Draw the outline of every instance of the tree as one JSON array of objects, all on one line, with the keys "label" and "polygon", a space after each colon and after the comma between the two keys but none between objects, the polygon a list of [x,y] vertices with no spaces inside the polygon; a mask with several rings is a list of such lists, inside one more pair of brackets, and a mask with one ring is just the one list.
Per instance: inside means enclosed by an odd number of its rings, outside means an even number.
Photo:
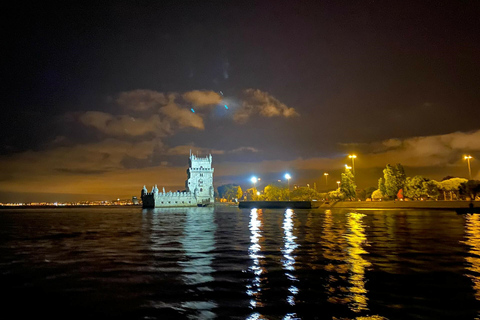
[{"label": "tree", "polygon": [[374,191],[371,196],[372,198],[372,200],[380,200],[384,198],[384,196],[380,189],[378,189]]},{"label": "tree", "polygon": [[341,178],[340,191],[344,194],[347,199],[354,199],[356,195],[356,186],[352,172],[348,169],[346,169],[345,173],[341,173]]},{"label": "tree", "polygon": [[468,181],[467,179],[459,178],[450,178],[452,179],[445,180],[438,183],[438,186],[441,191],[443,191],[443,199],[447,201],[447,191],[450,195],[450,200],[453,200],[454,195],[458,200],[458,194],[460,190],[460,185],[463,183]]},{"label": "tree", "polygon": [[292,201],[310,201],[314,199],[318,200],[320,197],[319,193],[314,190],[314,189],[306,187],[299,187],[291,192],[290,196]]},{"label": "tree", "polygon": [[378,185],[378,190],[383,194],[381,195],[385,195],[386,194],[386,190],[384,180],[383,178],[379,178]]},{"label": "tree", "polygon": [[417,175],[412,178],[408,177],[406,179],[404,189],[404,196],[408,198],[417,200],[421,198],[427,198],[428,196],[429,186],[428,181],[430,180],[421,176]]},{"label": "tree", "polygon": [[387,197],[395,199],[399,191],[404,188],[406,177],[404,169],[402,165],[398,164],[394,167],[389,164],[387,164],[386,168],[383,170],[384,176],[385,194]]},{"label": "tree", "polygon": [[362,201],[365,201],[367,197],[367,193],[365,189],[357,189],[356,192],[356,198]]},{"label": "tree", "polygon": [[366,189],[366,198],[372,198],[372,195],[375,190],[378,190],[374,187],[370,187]]},{"label": "tree", "polygon": [[240,186],[238,186],[237,189],[236,198],[239,199],[243,196],[243,192]]},{"label": "tree", "polygon": [[442,192],[443,190],[444,200],[448,200],[447,199],[446,193],[448,192],[450,195],[450,200],[453,200],[454,195],[458,200],[458,194],[460,190],[461,183],[465,183],[469,180],[462,178],[450,178],[452,179],[445,180],[438,183],[439,188]]},{"label": "tree", "polygon": [[258,198],[260,198],[258,194],[257,196],[257,189],[255,188],[250,188],[246,190],[246,192],[247,200],[252,201],[256,201],[261,200]]},{"label": "tree", "polygon": [[433,180],[429,180],[428,182],[427,180],[427,193],[428,197],[432,199],[437,200],[440,195],[439,186],[438,187],[439,183],[437,181]]},{"label": "tree", "polygon": [[320,199],[324,200],[329,198],[328,196],[328,192],[321,192],[323,193],[318,193],[319,199]]},{"label": "tree", "polygon": [[341,201],[345,199],[345,195],[341,190],[340,192],[340,187],[339,189],[329,192],[328,193],[328,198],[332,200],[334,200]]},{"label": "tree", "polygon": [[476,199],[477,195],[480,195],[480,181],[478,180],[469,180],[466,182],[464,182],[460,184],[460,189],[459,187],[460,194],[466,197],[469,197],[472,202]]},{"label": "tree", "polygon": [[285,186],[281,186],[272,184],[268,185],[264,188],[264,196],[266,201],[284,201],[288,200],[289,196],[289,190]]},{"label": "tree", "polygon": [[217,188],[219,197],[224,198],[228,200],[239,199],[242,197],[243,193],[241,187],[237,185],[232,184],[228,184],[226,185],[222,185]]}]

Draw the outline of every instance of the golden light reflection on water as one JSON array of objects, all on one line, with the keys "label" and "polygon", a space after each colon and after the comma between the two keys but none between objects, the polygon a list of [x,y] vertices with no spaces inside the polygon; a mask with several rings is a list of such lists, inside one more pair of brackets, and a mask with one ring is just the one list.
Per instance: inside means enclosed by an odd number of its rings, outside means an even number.
[{"label": "golden light reflection on water", "polygon": [[480,215],[474,214],[471,215],[466,215],[466,239],[465,243],[470,246],[469,255],[465,258],[468,264],[466,269],[472,272],[466,275],[472,280],[475,293],[475,298],[480,301]]},{"label": "golden light reflection on water", "polygon": [[347,262],[350,270],[349,274],[349,278],[350,285],[349,289],[351,300],[349,305],[351,310],[355,312],[359,312],[363,310],[368,310],[367,305],[367,291],[365,287],[365,269],[371,265],[371,263],[364,259],[362,255],[369,253],[364,248],[367,244],[367,238],[365,234],[365,229],[362,223],[362,219],[365,215],[361,213],[352,212],[347,214],[347,223],[348,231],[345,236],[349,245]]},{"label": "golden light reflection on water", "polygon": [[343,235],[345,232],[344,224],[340,223],[334,224],[333,216],[331,210],[326,210],[325,213],[322,243],[324,249],[323,252],[323,256],[327,262],[324,267],[328,274],[328,280],[325,285],[327,296],[327,301],[331,303],[340,304],[345,304],[349,302],[349,298],[346,294],[348,291],[344,284],[347,278],[348,266],[345,262],[347,258],[347,244]]},{"label": "golden light reflection on water", "polygon": [[368,253],[364,248],[367,243],[367,239],[362,221],[364,214],[354,212],[352,213],[347,213],[345,222],[335,219],[331,211],[327,209],[325,216],[323,232],[324,258],[326,259],[325,270],[329,272],[328,279],[325,286],[327,291],[328,299],[329,303],[349,305],[347,306],[356,313],[368,310],[368,304],[367,291],[365,287],[365,269],[372,264],[362,257]]},{"label": "golden light reflection on water", "polygon": [[[353,319],[352,320],[389,320],[386,318],[378,315],[374,315],[372,316],[360,316]],[[350,320],[349,318],[339,318],[333,317],[332,320]]]}]

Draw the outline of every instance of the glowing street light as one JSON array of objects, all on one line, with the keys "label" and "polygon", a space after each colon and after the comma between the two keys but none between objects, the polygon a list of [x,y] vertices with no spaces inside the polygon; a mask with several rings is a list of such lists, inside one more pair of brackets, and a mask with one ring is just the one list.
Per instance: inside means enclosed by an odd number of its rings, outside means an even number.
[{"label": "glowing street light", "polygon": [[290,202],[290,192],[289,185],[289,181],[291,178],[291,177],[287,172],[285,175],[286,180],[287,178],[288,192],[288,199]]},{"label": "glowing street light", "polygon": [[464,160],[467,160],[468,167],[469,173],[469,180],[472,180],[471,173],[471,171],[470,160],[474,158],[470,155],[466,155],[465,157],[464,155]]},{"label": "glowing street light", "polygon": [[340,188],[340,185],[341,181],[337,181],[336,184],[337,182],[337,187]]},{"label": "glowing street light", "polygon": [[255,187],[256,182],[260,179],[256,179],[258,178],[254,176],[250,179],[253,184],[254,189]]},{"label": "glowing street light", "polygon": [[289,188],[289,181],[291,178],[291,176],[287,173],[286,172],[285,177],[287,180],[288,190]]},{"label": "glowing street light", "polygon": [[355,154],[350,155],[348,156],[352,161],[352,172],[355,177],[354,161],[357,157]]},{"label": "glowing street light", "polygon": [[326,187],[328,187],[328,177],[329,173],[324,173],[325,178],[326,182]]},{"label": "glowing street light", "polygon": [[351,167],[346,164],[345,165],[345,169],[348,170],[352,169],[352,167]]}]

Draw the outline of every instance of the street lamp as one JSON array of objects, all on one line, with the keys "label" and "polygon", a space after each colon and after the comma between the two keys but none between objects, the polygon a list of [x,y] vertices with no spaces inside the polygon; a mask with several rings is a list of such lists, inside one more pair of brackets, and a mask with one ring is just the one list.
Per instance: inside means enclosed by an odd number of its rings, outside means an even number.
[{"label": "street lamp", "polygon": [[345,165],[345,169],[348,170],[352,169],[352,167],[351,167],[346,164]]},{"label": "street lamp", "polygon": [[326,182],[326,186],[328,189],[328,177],[329,173],[324,173],[325,178]]},{"label": "street lamp", "polygon": [[466,155],[465,157],[464,155],[464,160],[467,160],[468,167],[469,173],[469,180],[472,180],[471,173],[471,171],[470,160],[474,158],[470,155]]},{"label": "street lamp", "polygon": [[340,187],[340,185],[341,181],[337,181],[337,185],[339,189]]},{"label": "street lamp", "polygon": [[348,156],[352,161],[352,171],[354,176],[355,176],[354,161],[357,157],[355,154],[350,155]]},{"label": "street lamp", "polygon": [[287,178],[288,192],[288,201],[290,201],[290,192],[289,185],[289,181],[291,178],[291,177],[287,172],[285,175],[286,180]]},{"label": "street lamp", "polygon": [[291,177],[288,173],[284,175],[286,176],[285,177],[287,180],[288,190],[289,188],[289,181],[291,178]]},{"label": "street lamp", "polygon": [[254,189],[255,187],[255,185],[258,180],[257,177],[254,176],[250,179],[253,184]]}]

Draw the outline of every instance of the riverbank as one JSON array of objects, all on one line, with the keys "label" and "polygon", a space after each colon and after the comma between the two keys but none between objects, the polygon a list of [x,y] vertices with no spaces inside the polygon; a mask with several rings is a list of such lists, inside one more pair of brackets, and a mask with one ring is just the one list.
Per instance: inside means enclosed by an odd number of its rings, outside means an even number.
[{"label": "riverbank", "polygon": [[282,209],[286,208],[295,209],[310,209],[320,206],[316,202],[314,203],[310,201],[241,201],[238,205],[240,209],[245,208],[251,208],[274,209]]},{"label": "riverbank", "polygon": [[405,201],[340,201],[336,202],[304,201],[241,201],[238,205],[240,209],[245,208],[281,209],[280,208],[304,209],[325,208],[338,208],[367,210],[384,209],[427,209],[450,210],[457,210],[473,208],[478,210],[480,207],[480,201]]},{"label": "riverbank", "polygon": [[465,209],[470,207],[472,203],[474,208],[480,208],[480,201],[472,201],[474,202],[466,201],[340,201],[338,202],[326,202],[321,205],[320,208],[338,208],[361,209],[433,209],[448,210]]}]

